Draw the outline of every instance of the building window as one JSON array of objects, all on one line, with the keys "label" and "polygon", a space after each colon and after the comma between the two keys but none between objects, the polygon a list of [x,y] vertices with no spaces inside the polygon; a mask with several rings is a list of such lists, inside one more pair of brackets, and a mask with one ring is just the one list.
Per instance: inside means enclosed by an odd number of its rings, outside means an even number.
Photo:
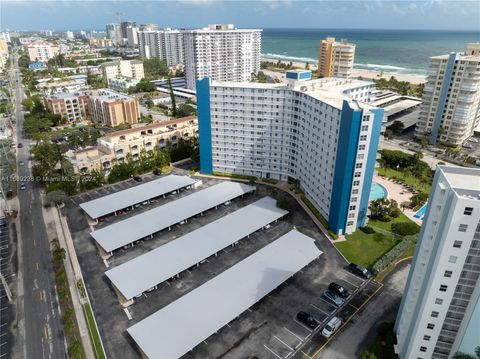
[{"label": "building window", "polygon": [[468,225],[466,224],[460,224],[459,227],[458,231],[461,232],[466,232],[468,228]]},{"label": "building window", "polygon": [[464,211],[464,215],[471,215],[473,212],[473,208],[471,207],[465,207]]},{"label": "building window", "polygon": [[448,277],[449,279],[451,277],[453,273],[452,271],[446,270],[444,274],[444,277]]},{"label": "building window", "polygon": [[457,256],[450,256],[448,262],[451,263],[456,263],[457,259]]},{"label": "building window", "polygon": [[427,328],[428,329],[434,329],[434,324],[432,323],[428,323]]},{"label": "building window", "polygon": [[440,289],[439,290],[443,292],[446,292],[448,287],[447,285],[440,285]]},{"label": "building window", "polygon": [[347,221],[347,226],[352,226],[354,222],[353,221],[349,221],[348,223]]},{"label": "building window", "polygon": [[425,346],[421,346],[420,349],[421,352],[426,352],[427,348]]},{"label": "building window", "polygon": [[463,242],[458,240],[455,240],[453,246],[455,248],[461,248],[461,246]]},{"label": "building window", "polygon": [[428,341],[432,338],[431,337],[430,335],[424,335],[423,340]]},{"label": "building window", "polygon": [[439,312],[437,311],[432,311],[431,313],[431,317],[436,318],[438,318],[439,314]]},{"label": "building window", "polygon": [[443,299],[439,298],[436,298],[435,300],[435,304],[442,305],[443,303]]}]

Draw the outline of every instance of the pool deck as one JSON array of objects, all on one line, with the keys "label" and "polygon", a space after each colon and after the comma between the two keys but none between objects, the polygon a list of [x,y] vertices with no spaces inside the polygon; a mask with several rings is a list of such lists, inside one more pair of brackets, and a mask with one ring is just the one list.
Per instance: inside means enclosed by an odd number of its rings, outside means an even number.
[{"label": "pool deck", "polygon": [[[388,199],[393,199],[397,201],[399,205],[403,202],[409,202],[410,198],[412,194],[407,188],[400,184],[394,182],[384,177],[378,176],[374,176],[373,181],[384,186],[388,190]],[[420,225],[422,224],[422,221],[414,216],[416,212],[410,209],[404,209],[403,212],[407,217],[416,223]]]}]

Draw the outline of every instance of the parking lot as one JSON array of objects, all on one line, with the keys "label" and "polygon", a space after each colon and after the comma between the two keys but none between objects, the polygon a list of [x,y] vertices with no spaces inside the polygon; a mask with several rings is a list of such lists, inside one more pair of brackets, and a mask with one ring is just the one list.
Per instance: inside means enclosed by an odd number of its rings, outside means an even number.
[{"label": "parking lot", "polygon": [[[277,190],[269,190],[266,185],[257,186],[256,193],[231,201],[230,205],[206,212],[202,217],[193,218],[183,225],[176,225],[169,231],[164,231],[133,247],[116,251],[112,258],[102,261],[90,235],[91,228],[78,204],[138,183],[132,180],[77,196],[70,201],[63,210],[67,218],[104,345],[109,357],[138,358],[142,355],[125,330],[129,327],[182,296],[296,227],[301,232],[315,239],[316,244],[323,254],[260,301],[188,353],[184,358],[247,358],[252,355],[261,358],[281,358],[300,357],[306,353],[313,353],[326,342],[320,331],[337,309],[321,297],[331,280],[337,282],[354,294],[349,303],[344,305],[337,315],[345,319],[352,315],[378,284],[373,282],[367,283],[345,270],[346,262],[317,228],[303,210],[292,198],[288,197],[291,205],[290,214],[266,230],[261,230],[242,240],[234,247],[230,247],[209,258],[200,265],[180,274],[179,278],[159,284],[156,289],[135,299],[135,303],[126,309],[122,308],[104,272],[108,269],[118,265],[230,213],[267,195],[277,198],[287,195]],[[116,217],[111,216],[94,228],[99,228],[192,193],[189,189]],[[297,321],[296,316],[299,311],[307,311],[321,324],[313,332],[303,324]],[[219,180],[202,178],[204,184],[199,190],[219,182]]]},{"label": "parking lot", "polygon": [[[14,267],[16,261],[13,260],[14,256],[12,245],[13,241],[14,225],[7,220],[3,218],[0,221],[0,271],[11,292],[14,282]],[[14,320],[14,310],[13,305],[9,302],[6,289],[3,282],[0,279],[0,358],[10,358],[13,344],[13,337],[11,329],[11,326]]]}]

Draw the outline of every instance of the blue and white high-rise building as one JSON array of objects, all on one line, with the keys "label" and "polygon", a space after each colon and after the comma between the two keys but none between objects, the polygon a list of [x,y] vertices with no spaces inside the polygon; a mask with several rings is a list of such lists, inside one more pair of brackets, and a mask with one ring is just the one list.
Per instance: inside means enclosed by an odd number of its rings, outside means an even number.
[{"label": "blue and white high-rise building", "polygon": [[382,125],[383,111],[368,104],[374,86],[373,82],[333,78],[312,80],[310,71],[291,71],[286,74],[289,84],[275,84],[216,82],[207,77],[196,82],[198,110],[201,172],[206,174],[217,173],[231,173],[282,180],[297,179],[305,195],[328,221],[331,230],[339,234],[350,233],[366,223],[370,190],[376,162],[378,144]]},{"label": "blue and white high-rise building", "polygon": [[434,178],[426,212],[418,239],[414,258],[395,325],[397,340],[395,350],[400,359],[450,359],[458,351],[473,354],[476,346],[480,346],[480,169],[445,166],[439,166]]}]

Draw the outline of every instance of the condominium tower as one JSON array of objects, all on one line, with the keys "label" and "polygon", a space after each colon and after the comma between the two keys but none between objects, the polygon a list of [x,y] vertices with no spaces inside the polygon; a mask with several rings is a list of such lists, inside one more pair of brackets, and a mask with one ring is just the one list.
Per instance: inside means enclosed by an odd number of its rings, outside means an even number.
[{"label": "condominium tower", "polygon": [[208,76],[217,81],[247,82],[251,80],[252,74],[257,74],[260,68],[261,30],[257,29],[237,29],[232,25],[218,25],[209,25],[208,28],[184,31],[185,66],[185,70],[187,85],[188,89],[195,89],[196,80],[201,79]]},{"label": "condominium tower", "polygon": [[474,348],[479,345],[480,297],[480,169],[445,166],[438,166],[433,182],[426,212],[418,239],[413,262],[395,325],[397,340],[395,350],[400,359],[422,358],[444,359],[451,358],[458,351],[474,353]]},{"label": "condominium tower", "polygon": [[366,223],[369,198],[384,110],[368,105],[370,94],[374,87],[372,82],[331,78],[311,80],[311,71],[290,71],[286,74],[289,84],[272,84],[216,82],[208,78],[197,81],[197,93],[200,151],[200,168],[203,173],[230,173],[282,180],[296,179],[308,199],[328,221],[330,229],[339,234],[350,233]]},{"label": "condominium tower", "polygon": [[179,64],[184,64],[183,33],[179,30],[166,29],[160,30],[152,29],[152,27],[146,27],[145,29],[138,32],[139,48],[140,54],[142,58],[159,58],[165,61],[168,66],[175,66]]},{"label": "condominium tower", "polygon": [[328,37],[325,39],[320,41],[318,63],[318,77],[332,77],[347,78],[351,76],[354,62],[355,48],[355,44],[348,43],[346,39],[341,39],[341,42],[336,42],[334,37]]},{"label": "condominium tower", "polygon": [[426,138],[430,144],[434,145],[439,142],[455,145],[460,145],[474,133],[474,129],[480,124],[480,43],[472,43],[467,45],[465,52],[431,57],[427,81],[424,88],[423,101],[415,134],[418,139]]},{"label": "condominium tower", "polygon": [[122,45],[123,41],[121,24],[117,23],[111,23],[106,25],[106,29],[107,37],[111,39],[114,45],[114,46],[118,46]]}]

